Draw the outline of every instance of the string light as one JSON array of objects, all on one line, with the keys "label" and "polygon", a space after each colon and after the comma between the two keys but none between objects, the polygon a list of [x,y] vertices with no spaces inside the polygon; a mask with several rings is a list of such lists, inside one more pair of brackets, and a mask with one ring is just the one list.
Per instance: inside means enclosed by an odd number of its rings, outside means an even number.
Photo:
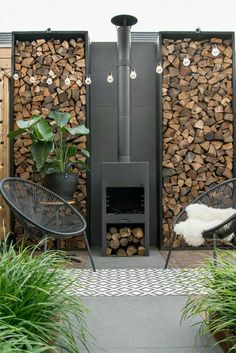
[{"label": "string light", "polygon": [[107,81],[108,83],[112,83],[114,80],[112,73],[113,72],[109,72],[107,77]]},{"label": "string light", "polygon": [[136,70],[135,72],[135,68],[131,68],[130,77],[132,79],[136,79],[137,75]]},{"label": "string light", "polygon": [[67,76],[66,80],[65,78],[65,83],[66,85],[70,85],[71,81],[69,77]]},{"label": "string light", "polygon": [[76,82],[77,85],[80,86],[82,85],[82,83],[81,79],[78,79]]},{"label": "string light", "polygon": [[46,83],[49,85],[51,85],[53,82],[52,78],[50,77],[48,77]]},{"label": "string light", "polygon": [[13,78],[14,80],[18,80],[19,78],[19,74],[18,73],[14,73]]},{"label": "string light", "polygon": [[30,79],[30,83],[33,83],[31,84],[35,83],[36,80],[34,76],[31,76]]},{"label": "string light", "polygon": [[184,59],[183,60],[183,65],[187,67],[188,66],[190,65],[190,61],[187,55],[186,55]]},{"label": "string light", "polygon": [[212,56],[217,57],[218,56],[220,52],[216,44],[213,44],[212,47],[212,53],[211,51],[212,55]]},{"label": "string light", "polygon": [[162,63],[157,63],[156,69],[156,73],[161,74],[163,72],[163,68],[161,64]]},{"label": "string light", "polygon": [[90,75],[87,75],[85,81],[86,84],[89,85],[90,85],[92,81],[91,80]]}]

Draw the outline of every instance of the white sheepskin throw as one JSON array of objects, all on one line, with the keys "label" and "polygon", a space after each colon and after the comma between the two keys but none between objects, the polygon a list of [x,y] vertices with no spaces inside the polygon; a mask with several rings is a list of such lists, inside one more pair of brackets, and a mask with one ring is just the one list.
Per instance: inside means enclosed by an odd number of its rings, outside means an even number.
[{"label": "white sheepskin throw", "polygon": [[[209,230],[213,227],[218,225],[233,215],[236,211],[236,209],[230,208],[225,209],[213,208],[207,206],[203,204],[192,204],[186,207],[186,211],[188,219],[175,225],[174,230],[177,235],[182,235],[188,245],[193,246],[199,246],[203,244],[205,240],[202,235],[203,231]],[[224,239],[229,241],[233,238],[234,234],[232,234]]]}]

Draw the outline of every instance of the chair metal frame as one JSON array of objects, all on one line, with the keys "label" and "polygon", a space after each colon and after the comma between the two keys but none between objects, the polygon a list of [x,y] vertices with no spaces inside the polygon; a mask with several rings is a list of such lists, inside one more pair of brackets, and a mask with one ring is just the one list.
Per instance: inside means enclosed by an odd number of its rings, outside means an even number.
[{"label": "chair metal frame", "polygon": [[[76,236],[80,236],[84,232],[85,243],[87,248],[93,271],[96,271],[95,265],[93,259],[91,251],[85,230],[86,230],[87,225],[85,220],[78,210],[67,202],[62,198],[58,195],[44,187],[31,181],[21,179],[21,178],[8,177],[1,180],[0,183],[0,193],[8,206],[18,219],[22,225],[26,232],[30,233],[30,229],[28,225],[30,224],[40,231],[45,239],[50,235],[57,240],[60,239],[68,238]],[[52,230],[54,229],[47,228],[41,224],[36,222],[31,219],[10,201],[7,195],[4,190],[4,185],[8,182],[13,182],[15,181],[19,182],[27,186],[28,185],[42,190],[58,200],[56,201],[58,205],[62,205],[70,209],[75,213],[82,224],[82,227],[79,228],[78,231],[68,232],[63,232]],[[45,250],[47,249],[47,245],[45,245]],[[58,217],[56,213],[56,218]],[[47,242],[44,243],[47,244]]]},{"label": "chair metal frame", "polygon": [[[192,201],[185,206],[175,218],[172,224],[171,235],[171,241],[170,246],[165,264],[164,269],[167,269],[172,251],[174,242],[177,236],[174,230],[175,225],[180,221],[182,217],[186,212],[186,208],[190,205],[195,203],[204,204],[208,206],[212,205],[202,202],[201,201],[205,198],[206,200],[208,196],[212,191],[216,191],[221,188],[228,184],[233,183],[234,190],[233,195],[232,205],[236,209],[236,177],[225,181],[212,187]],[[216,258],[216,251],[217,239],[221,240],[225,238],[236,231],[236,210],[234,214],[218,225],[207,230],[202,233],[203,237],[213,238],[213,254],[215,260]],[[222,202],[221,206],[225,206]],[[225,207],[218,207],[223,208]]]}]

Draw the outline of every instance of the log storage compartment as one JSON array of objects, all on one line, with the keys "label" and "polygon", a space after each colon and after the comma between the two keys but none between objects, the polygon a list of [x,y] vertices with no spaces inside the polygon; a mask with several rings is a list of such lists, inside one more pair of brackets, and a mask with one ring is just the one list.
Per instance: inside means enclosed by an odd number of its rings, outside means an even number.
[{"label": "log storage compartment", "polygon": [[144,256],[145,254],[145,233],[143,224],[121,224],[123,225],[117,224],[107,224],[106,243],[106,255],[109,256],[115,255],[120,256],[131,256],[135,255]]},{"label": "log storage compartment", "polygon": [[[160,42],[160,48],[162,56],[163,71],[161,88],[162,92],[162,117],[161,121],[162,127],[162,176],[162,204],[163,222],[161,222],[163,229],[163,247],[169,246],[172,221],[184,206],[210,187],[233,177],[234,161],[234,144],[233,140],[234,134],[233,79],[233,62],[234,42],[232,33],[194,33],[172,34],[163,33]],[[173,247],[184,246],[182,238],[177,238]],[[219,53],[216,57],[211,52],[217,46]],[[185,57],[190,60],[190,64],[185,67],[184,62]]]},{"label": "log storage compartment", "polygon": [[[16,127],[15,122],[20,119],[28,119],[32,114],[41,115],[46,118],[51,110],[58,110],[70,113],[71,117],[69,124],[72,128],[85,123],[89,128],[88,111],[86,100],[88,99],[87,92],[87,88],[85,84],[85,77],[88,70],[87,64],[88,60],[88,32],[55,32],[48,31],[44,32],[13,32],[13,56],[12,75],[17,74],[19,78],[12,81],[11,108],[11,129]],[[40,182],[40,175],[34,172],[31,154],[31,140],[21,136],[12,142],[11,151],[13,164],[11,170],[11,175],[36,182]],[[74,170],[80,174],[77,189],[75,196],[78,207],[84,216],[87,216],[87,174],[78,170]],[[72,248],[85,247],[84,242],[81,237],[61,241],[61,246]],[[80,136],[73,140],[78,149],[86,149],[87,145],[87,136]],[[17,226],[15,231],[20,235],[23,230]],[[69,77],[69,83],[64,81]],[[78,153],[77,158],[81,158]]]},{"label": "log storage compartment", "polygon": [[149,254],[149,162],[104,162],[102,165],[102,233],[103,255],[131,256],[135,255],[144,256]]}]

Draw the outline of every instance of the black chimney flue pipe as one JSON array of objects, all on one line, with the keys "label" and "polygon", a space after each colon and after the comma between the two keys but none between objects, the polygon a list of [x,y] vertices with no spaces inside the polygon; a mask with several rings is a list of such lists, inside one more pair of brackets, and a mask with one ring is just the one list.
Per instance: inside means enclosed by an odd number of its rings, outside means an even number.
[{"label": "black chimney flue pipe", "polygon": [[118,60],[117,70],[118,84],[118,101],[117,105],[118,121],[118,162],[130,162],[130,57],[131,39],[131,35],[130,30],[131,26],[137,23],[137,19],[135,17],[128,15],[120,15],[112,18],[111,22],[118,27],[117,30],[117,38]]}]

